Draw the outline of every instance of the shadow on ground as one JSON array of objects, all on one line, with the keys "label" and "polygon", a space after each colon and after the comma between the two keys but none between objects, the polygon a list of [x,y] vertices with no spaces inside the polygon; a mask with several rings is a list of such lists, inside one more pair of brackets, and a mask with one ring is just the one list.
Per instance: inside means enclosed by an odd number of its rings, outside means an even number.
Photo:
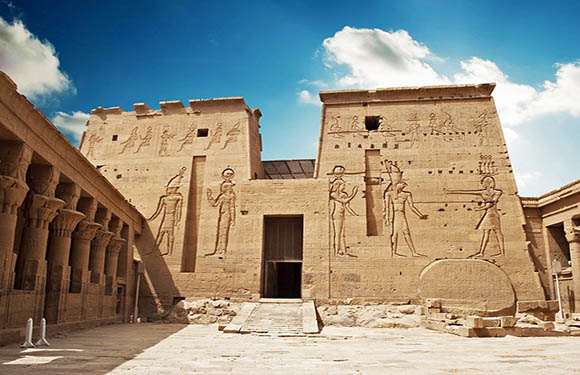
[{"label": "shadow on ground", "polygon": [[[15,374],[106,374],[126,362],[132,359],[163,340],[186,327],[186,325],[141,323],[137,326],[130,324],[117,324],[80,331],[60,336],[49,338],[50,346],[25,349],[13,344],[0,348],[0,374],[4,375]],[[142,333],[146,327],[146,334]]]}]

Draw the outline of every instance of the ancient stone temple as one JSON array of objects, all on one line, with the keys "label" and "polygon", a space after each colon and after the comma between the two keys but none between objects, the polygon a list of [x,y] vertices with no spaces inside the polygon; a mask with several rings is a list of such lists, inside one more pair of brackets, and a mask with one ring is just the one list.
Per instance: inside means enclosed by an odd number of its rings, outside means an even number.
[{"label": "ancient stone temple", "polygon": [[[31,106],[6,76],[2,76],[0,118],[1,163],[4,209],[0,217],[1,274],[0,328],[21,327],[28,316],[46,316],[55,326],[129,319],[134,310],[143,318],[162,314],[183,299],[209,298],[248,302],[270,298],[314,301],[317,306],[350,304],[422,304],[433,313],[456,313],[464,316],[507,317],[526,312],[552,321],[559,306],[552,276],[554,258],[562,264],[564,314],[569,315],[579,310],[580,281],[580,181],[538,198],[520,199],[493,97],[494,84],[321,92],[322,110],[317,160],[261,161],[260,109],[249,107],[241,97],[162,102],[157,110],[138,102],[130,112],[118,107],[93,109],[78,153],[43,115]],[[141,279],[138,307],[135,286]],[[471,318],[471,329],[484,327]]]},{"label": "ancient stone temple", "polygon": [[153,293],[165,306],[187,296],[229,297],[257,300],[261,297],[294,297],[324,301],[354,299],[365,301],[385,302],[439,298],[448,306],[456,306],[484,314],[513,313],[517,301],[545,301],[549,282],[540,276],[527,241],[524,216],[496,109],[492,98],[493,84],[481,85],[321,92],[323,106],[317,159],[261,162],[260,110],[249,108],[242,98],[224,98],[208,100],[161,102],[158,111],[137,103],[130,113],[118,107],[93,109],[80,150],[148,220],[136,244],[150,276]]}]

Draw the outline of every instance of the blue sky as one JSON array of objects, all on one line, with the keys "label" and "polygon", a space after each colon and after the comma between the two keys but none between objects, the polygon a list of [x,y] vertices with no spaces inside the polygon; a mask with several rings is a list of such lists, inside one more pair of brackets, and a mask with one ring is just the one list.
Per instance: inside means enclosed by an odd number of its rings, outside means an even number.
[{"label": "blue sky", "polygon": [[12,76],[23,93],[76,143],[88,112],[98,106],[119,106],[132,111],[132,103],[143,102],[157,109],[159,101],[232,96],[243,96],[248,104],[262,110],[263,159],[314,158],[320,122],[320,108],[316,93],[323,89],[363,88],[498,81],[495,98],[506,135],[519,189],[522,195],[538,195],[580,178],[580,21],[580,2],[438,1],[291,1],[224,1],[214,2],[180,1],[34,1],[0,0],[0,69]]}]

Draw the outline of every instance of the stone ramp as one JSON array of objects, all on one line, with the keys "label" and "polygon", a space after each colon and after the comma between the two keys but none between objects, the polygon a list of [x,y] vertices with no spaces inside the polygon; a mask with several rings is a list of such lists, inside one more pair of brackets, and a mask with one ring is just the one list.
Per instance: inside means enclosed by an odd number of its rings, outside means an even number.
[{"label": "stone ramp", "polygon": [[258,303],[245,303],[240,312],[224,330],[225,333],[244,333],[265,334],[281,336],[295,336],[307,334],[315,334],[319,332],[318,322],[314,302],[310,301],[306,302],[299,300],[268,300]]}]

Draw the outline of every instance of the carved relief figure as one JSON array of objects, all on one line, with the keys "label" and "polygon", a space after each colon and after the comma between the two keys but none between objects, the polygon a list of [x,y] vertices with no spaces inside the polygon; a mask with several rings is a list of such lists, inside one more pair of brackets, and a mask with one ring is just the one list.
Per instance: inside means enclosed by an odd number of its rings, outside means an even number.
[{"label": "carved relief figure", "polygon": [[138,131],[138,127],[134,127],[132,130],[130,135],[127,140],[121,143],[123,146],[122,150],[118,154],[122,154],[129,148],[130,148],[134,147],[135,143],[138,139],[139,138]]},{"label": "carved relief figure", "polygon": [[342,127],[340,126],[339,119],[340,116],[330,116],[329,119],[330,126],[329,129],[329,133],[333,133],[334,138],[342,138],[344,134],[337,134],[341,132],[342,132]]},{"label": "carved relief figure", "polygon": [[354,133],[353,132],[353,137],[358,137],[359,135],[357,132],[363,131],[359,123],[359,119],[357,115],[353,115],[351,125],[351,129]]},{"label": "carved relief figure", "polygon": [[226,134],[226,139],[222,148],[223,149],[227,148],[226,147],[229,143],[233,143],[237,141],[237,137],[241,134],[240,126],[240,122],[238,120],[233,126]]},{"label": "carved relief figure", "polygon": [[88,151],[86,155],[87,158],[91,156],[94,157],[94,152],[95,144],[101,142],[103,139],[96,134],[97,133],[92,133],[88,140]]},{"label": "carved relief figure", "polygon": [[164,238],[167,237],[167,242],[166,251],[161,253],[162,256],[167,255],[172,255],[174,246],[175,235],[182,215],[183,197],[179,190],[186,168],[182,167],[178,174],[170,179],[166,186],[166,194],[161,196],[159,199],[157,207],[153,215],[147,221],[155,220],[157,217],[161,217],[161,219],[155,241],[155,246],[148,254],[152,253],[154,249],[159,249]]},{"label": "carved relief figure", "polygon": [[181,142],[180,148],[179,148],[178,152],[182,151],[186,145],[192,145],[195,138],[196,130],[196,125],[192,124],[189,129],[185,136],[181,139],[179,139],[179,142]]},{"label": "carved relief figure", "polygon": [[141,142],[138,146],[134,153],[138,153],[142,148],[143,147],[149,146],[153,137],[152,127],[150,125],[147,129],[145,136],[141,138]]},{"label": "carved relief figure", "polygon": [[210,141],[205,149],[205,150],[209,150],[212,145],[214,144],[218,144],[221,142],[221,138],[223,131],[223,125],[220,121],[220,123],[218,123],[215,131]]},{"label": "carved relief figure", "polygon": [[164,130],[161,136],[160,135],[161,141],[160,147],[157,155],[162,156],[169,156],[168,152],[168,143],[171,138],[175,137],[175,134],[170,134],[168,130]]},{"label": "carved relief figure", "polygon": [[235,223],[235,193],[233,189],[235,185],[232,181],[235,174],[231,168],[226,168],[222,173],[222,177],[224,181],[220,184],[220,193],[214,198],[211,190],[207,189],[207,199],[213,207],[218,207],[218,216],[216,240],[214,251],[204,255],[207,256],[217,255],[221,260],[227,251],[230,229]]},{"label": "carved relief figure", "polygon": [[406,206],[408,205],[413,213],[423,220],[429,217],[421,213],[414,203],[411,192],[405,190],[407,183],[402,178],[402,173],[398,167],[387,160],[385,165],[391,181],[384,193],[384,209],[385,224],[391,226],[391,249],[392,255],[406,256],[398,252],[398,243],[399,237],[403,237],[413,257],[426,256],[417,252],[412,239],[406,215]]},{"label": "carved relief figure", "polygon": [[488,112],[484,111],[478,117],[475,125],[474,126],[476,132],[477,132],[479,139],[479,145],[483,145],[483,144],[488,142],[489,136],[489,130],[490,126],[489,122],[487,118],[487,113]]},{"label": "carved relief figure", "polygon": [[477,211],[485,211],[477,224],[476,229],[484,231],[478,252],[469,257],[483,257],[491,234],[493,234],[498,244],[499,252],[490,256],[494,257],[505,254],[504,237],[501,230],[500,217],[497,207],[500,198],[503,193],[502,190],[496,189],[495,179],[490,176],[486,176],[481,179],[481,184],[482,188],[477,190],[444,190],[446,194],[462,194],[473,195],[481,197],[482,201],[478,203]]},{"label": "carved relief figure", "polygon": [[335,166],[333,170],[334,177],[330,182],[329,194],[331,219],[333,234],[332,247],[335,255],[340,256],[358,257],[354,254],[349,252],[349,248],[346,244],[345,223],[346,213],[356,216],[359,216],[350,206],[350,202],[356,195],[358,191],[358,186],[354,186],[350,195],[346,190],[346,184],[343,178],[345,171],[344,166]]},{"label": "carved relief figure", "polygon": [[408,135],[409,133],[410,141],[410,147],[413,147],[415,143],[419,140],[420,134],[420,129],[421,127],[419,122],[418,121],[418,117],[416,113],[413,113],[410,118],[411,124],[410,124],[408,129],[407,130]]}]

